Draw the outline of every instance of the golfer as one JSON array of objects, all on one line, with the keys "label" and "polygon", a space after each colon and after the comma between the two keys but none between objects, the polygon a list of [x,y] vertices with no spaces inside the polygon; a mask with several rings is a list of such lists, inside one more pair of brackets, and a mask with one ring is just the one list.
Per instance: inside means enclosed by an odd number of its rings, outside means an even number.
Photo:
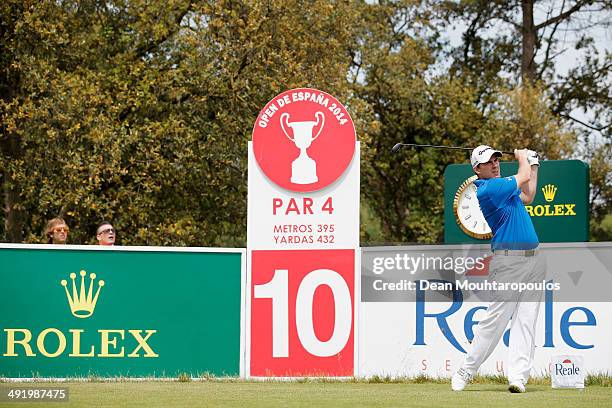
[{"label": "golfer", "polygon": [[[538,239],[531,220],[523,205],[532,203],[536,192],[539,161],[536,153],[527,149],[513,151],[520,166],[516,175],[508,177],[500,177],[500,158],[502,153],[482,144],[471,152],[471,164],[478,178],[474,183],[477,187],[477,197],[484,216],[493,233],[491,244],[493,254],[489,270],[489,280],[501,282],[540,282],[544,279],[545,261],[538,251]],[[478,323],[473,340],[462,365],[452,377],[451,385],[454,392],[463,390],[481,365],[490,355],[498,344],[510,320],[509,353],[507,371],[510,392],[523,393],[533,364],[535,328],[542,292],[499,291],[491,294],[491,301],[485,318]]]}]

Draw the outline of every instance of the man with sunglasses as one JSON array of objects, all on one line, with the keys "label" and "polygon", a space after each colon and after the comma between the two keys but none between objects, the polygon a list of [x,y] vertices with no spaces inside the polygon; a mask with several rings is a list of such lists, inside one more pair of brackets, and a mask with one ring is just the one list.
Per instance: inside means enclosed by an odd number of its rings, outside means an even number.
[{"label": "man with sunglasses", "polygon": [[58,217],[52,219],[48,222],[46,227],[45,232],[46,237],[49,244],[66,244],[68,236],[69,228],[63,218]]},{"label": "man with sunglasses", "polygon": [[[536,153],[526,149],[513,151],[520,167],[516,175],[508,177],[501,177],[499,159],[503,153],[488,146],[482,145],[472,151],[471,162],[474,171],[479,178],[473,182],[477,188],[477,198],[483,214],[492,231],[491,246],[493,253],[489,268],[489,281],[501,283],[541,282],[545,276],[545,261],[538,251],[538,238],[525,206],[533,201],[536,192],[539,161]],[[491,297],[486,316],[478,323],[471,346],[461,367],[452,377],[451,384],[453,391],[462,391],[481,365],[495,349],[510,321],[509,354],[507,372],[510,393],[525,393],[525,386],[532,366],[535,347],[535,327],[543,291],[522,292],[507,290],[490,292]]]},{"label": "man with sunglasses", "polygon": [[116,237],[116,232],[111,223],[104,221],[97,227],[96,237],[98,241],[99,245],[108,246],[114,246]]}]

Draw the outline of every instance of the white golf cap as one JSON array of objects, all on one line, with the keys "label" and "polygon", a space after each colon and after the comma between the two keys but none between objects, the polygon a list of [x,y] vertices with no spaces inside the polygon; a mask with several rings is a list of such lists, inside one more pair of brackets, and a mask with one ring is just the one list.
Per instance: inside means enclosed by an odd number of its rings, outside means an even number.
[{"label": "white golf cap", "polygon": [[488,162],[493,155],[495,154],[502,157],[502,152],[494,149],[489,146],[485,145],[481,145],[473,149],[471,156],[471,164],[473,168],[477,167],[479,163],[480,164]]}]

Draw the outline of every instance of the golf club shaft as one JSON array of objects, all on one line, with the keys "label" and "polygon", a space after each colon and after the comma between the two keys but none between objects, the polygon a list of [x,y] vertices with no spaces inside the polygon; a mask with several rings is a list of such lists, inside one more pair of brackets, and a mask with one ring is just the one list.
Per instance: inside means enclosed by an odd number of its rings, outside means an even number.
[{"label": "golf club shaft", "polygon": [[[471,151],[475,148],[465,147],[446,146],[438,145],[417,144],[407,143],[397,143],[392,147],[392,152],[396,152],[398,150],[402,147],[423,147],[436,148],[447,149],[460,150]],[[514,152],[500,151],[504,154],[514,155]]]}]

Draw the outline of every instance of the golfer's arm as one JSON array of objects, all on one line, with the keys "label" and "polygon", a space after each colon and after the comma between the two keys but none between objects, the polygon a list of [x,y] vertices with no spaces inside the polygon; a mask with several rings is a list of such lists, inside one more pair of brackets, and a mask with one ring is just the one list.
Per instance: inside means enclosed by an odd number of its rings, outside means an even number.
[{"label": "golfer's arm", "polygon": [[535,197],[537,189],[537,185],[538,173],[539,166],[535,165],[530,166],[530,176],[528,181],[524,183],[521,187],[521,192],[520,196],[521,200],[524,204],[528,205],[532,203]]},{"label": "golfer's arm", "polygon": [[517,158],[519,165],[518,171],[515,177],[517,183],[517,187],[523,190],[525,184],[527,184],[530,180],[531,174],[531,170],[526,156],[521,154]]}]

